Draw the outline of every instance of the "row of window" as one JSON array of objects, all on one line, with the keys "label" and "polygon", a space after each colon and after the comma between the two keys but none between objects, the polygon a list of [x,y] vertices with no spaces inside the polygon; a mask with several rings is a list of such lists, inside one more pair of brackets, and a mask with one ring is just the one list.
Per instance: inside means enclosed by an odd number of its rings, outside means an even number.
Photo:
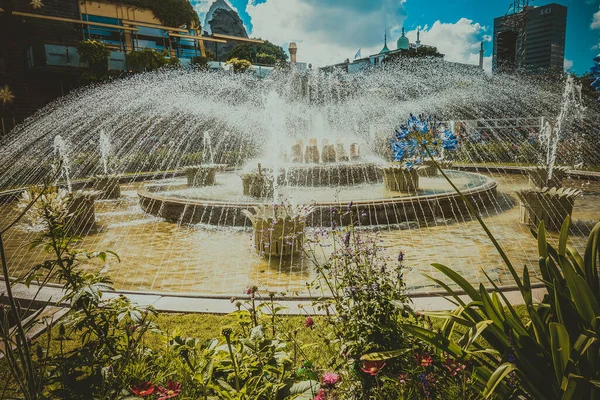
[{"label": "row of window", "polygon": [[[171,37],[169,35],[169,31],[151,27],[135,26],[139,30],[131,32],[116,28],[93,26],[89,26],[84,29],[84,38],[97,40],[101,41],[114,50],[125,52],[133,50],[148,49],[152,49],[158,52],[175,50],[175,55],[179,58],[190,59],[201,54],[197,41],[192,39]],[[86,21],[115,25],[123,25],[119,19],[88,14],[82,14],[82,19]],[[195,35],[195,31],[189,30],[188,34]]]}]

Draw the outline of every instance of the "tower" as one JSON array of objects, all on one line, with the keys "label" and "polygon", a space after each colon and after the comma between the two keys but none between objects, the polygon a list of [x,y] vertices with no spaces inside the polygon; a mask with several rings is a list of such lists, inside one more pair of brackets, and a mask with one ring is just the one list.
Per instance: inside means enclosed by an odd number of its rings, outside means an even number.
[{"label": "tower", "polygon": [[481,45],[481,46],[479,54],[479,65],[480,69],[483,69],[484,57],[484,43],[482,40]]},{"label": "tower", "polygon": [[297,58],[297,46],[295,42],[291,42],[289,45],[288,50],[290,54],[290,60],[292,64],[296,64]]},{"label": "tower", "polygon": [[390,51],[388,47],[387,46],[387,31],[388,30],[384,31],[384,46],[382,50],[381,49],[380,54],[387,53]]},{"label": "tower", "polygon": [[420,37],[420,30],[421,29],[417,28],[417,39],[415,43],[417,49],[418,48],[419,48],[421,44]]}]

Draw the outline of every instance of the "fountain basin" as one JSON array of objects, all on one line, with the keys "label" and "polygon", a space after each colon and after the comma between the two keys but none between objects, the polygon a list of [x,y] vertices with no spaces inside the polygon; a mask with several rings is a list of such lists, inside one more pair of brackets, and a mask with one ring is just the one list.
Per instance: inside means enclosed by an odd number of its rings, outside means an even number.
[{"label": "fountain basin", "polygon": [[357,163],[343,162],[345,163],[294,165],[286,167],[278,174],[277,182],[281,185],[316,187],[331,186],[346,186],[367,183],[376,183],[381,181],[382,175],[376,163]]},{"label": "fountain basin", "polygon": [[[438,190],[421,190],[415,195],[388,194],[379,182],[349,189],[341,194],[334,188],[320,188],[321,196],[314,201],[310,200],[311,191],[307,191],[305,187],[288,188],[297,204],[306,204],[315,208],[306,220],[306,225],[315,227],[330,226],[334,223],[343,226],[353,222],[362,225],[389,225],[412,221],[430,221],[439,218],[453,218],[460,213],[468,213],[466,206],[457,194],[450,188],[442,188]],[[138,192],[140,207],[147,213],[173,222],[185,224],[204,224],[220,226],[250,226],[250,222],[242,211],[268,202],[237,195],[227,195],[228,185],[221,188],[213,187],[214,192],[203,190],[202,193],[194,194],[180,189],[184,182],[172,182],[162,185],[148,185]],[[465,196],[473,202],[477,207],[491,204],[495,199],[497,185],[495,181],[482,175],[464,172],[448,171],[452,178],[465,181],[459,187]],[[231,178],[231,192],[240,191],[239,177],[234,176],[229,178],[224,173],[218,180],[225,182]],[[429,178],[423,186],[440,185],[444,182],[442,178]],[[347,204],[353,201],[350,212],[345,212]],[[193,198],[195,194],[204,198]]]},{"label": "fountain basin", "polygon": [[93,189],[99,192],[98,199],[117,199],[121,196],[120,185],[120,180],[119,176],[115,175],[103,175],[92,178],[92,185]]},{"label": "fountain basin", "polygon": [[565,219],[573,213],[575,199],[581,195],[581,191],[576,189],[552,188],[526,190],[515,192],[521,201],[520,210],[520,222],[536,229],[542,221],[547,229],[553,231],[559,231],[561,228]]}]

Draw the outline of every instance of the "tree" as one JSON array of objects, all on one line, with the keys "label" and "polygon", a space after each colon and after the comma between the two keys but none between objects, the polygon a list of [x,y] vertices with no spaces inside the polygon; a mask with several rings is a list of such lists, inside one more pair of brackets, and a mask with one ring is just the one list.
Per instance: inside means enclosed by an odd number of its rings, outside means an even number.
[{"label": "tree", "polygon": [[263,44],[258,45],[250,44],[241,44],[235,47],[228,55],[228,60],[235,58],[249,61],[252,63],[256,63],[268,65],[274,65],[279,63],[283,63],[287,61],[288,56],[282,48],[266,40]]},{"label": "tree", "polygon": [[407,50],[402,50],[398,52],[395,52],[385,57],[383,61],[384,63],[394,62],[402,58],[424,58],[428,57],[439,58],[443,58],[444,54],[439,53],[436,47],[421,47],[417,49],[415,48],[411,48]]}]

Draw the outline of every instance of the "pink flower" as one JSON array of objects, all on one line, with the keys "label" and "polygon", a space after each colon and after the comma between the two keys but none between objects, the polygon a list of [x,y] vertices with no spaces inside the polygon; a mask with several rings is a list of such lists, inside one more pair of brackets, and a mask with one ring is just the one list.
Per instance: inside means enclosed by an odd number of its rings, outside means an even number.
[{"label": "pink flower", "polygon": [[316,396],[315,396],[313,400],[324,400],[326,399],[325,394],[326,393],[322,390],[320,390]]},{"label": "pink flower", "polygon": [[367,374],[372,376],[376,376],[386,365],[387,364],[383,361],[363,361],[363,367],[361,367],[361,370]]},{"label": "pink flower", "polygon": [[322,384],[325,385],[329,386],[333,386],[340,382],[342,377],[338,374],[330,372],[323,374],[322,380]]},{"label": "pink flower", "polygon": [[314,325],[314,321],[311,317],[307,317],[305,320],[304,325],[307,328],[312,328]]}]

